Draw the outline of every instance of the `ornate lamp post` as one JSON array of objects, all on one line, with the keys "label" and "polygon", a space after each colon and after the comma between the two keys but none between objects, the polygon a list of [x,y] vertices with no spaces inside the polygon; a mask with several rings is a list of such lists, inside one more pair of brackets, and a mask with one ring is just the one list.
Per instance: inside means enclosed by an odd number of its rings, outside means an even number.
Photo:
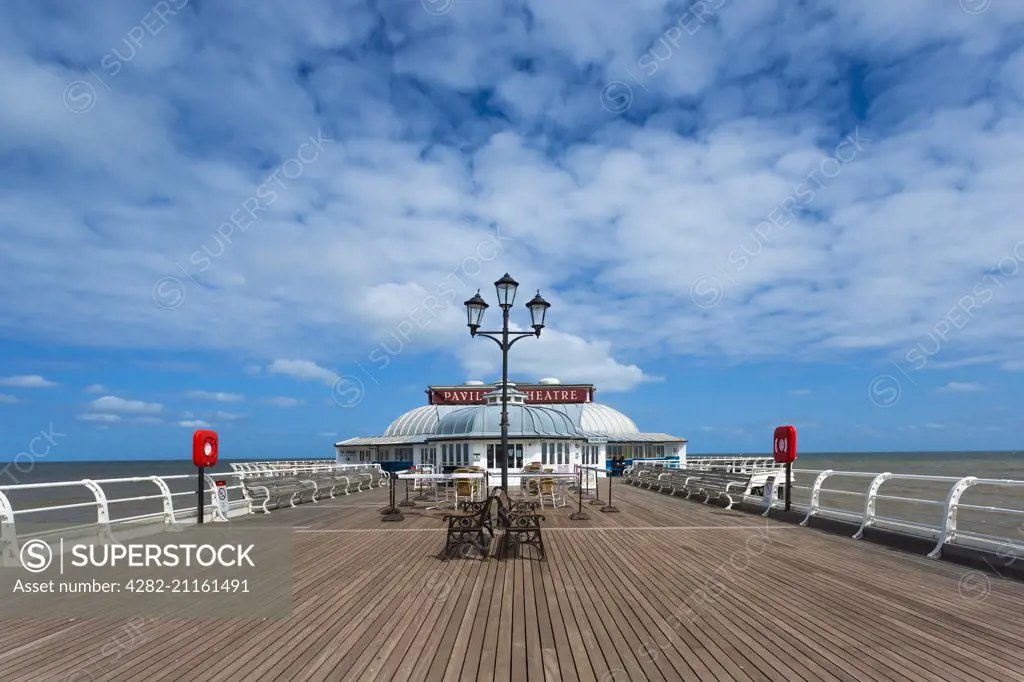
[{"label": "ornate lamp post", "polygon": [[533,332],[509,332],[509,313],[514,301],[518,283],[506,272],[495,284],[499,305],[502,309],[503,317],[502,331],[478,331],[484,311],[489,307],[478,291],[471,299],[465,302],[471,336],[483,336],[491,339],[498,344],[502,352],[502,380],[501,453],[501,488],[507,490],[508,486],[508,397],[507,393],[508,373],[508,351],[516,341],[529,336],[539,337],[545,324],[546,311],[551,305],[541,297],[539,292],[526,305],[531,314]]}]

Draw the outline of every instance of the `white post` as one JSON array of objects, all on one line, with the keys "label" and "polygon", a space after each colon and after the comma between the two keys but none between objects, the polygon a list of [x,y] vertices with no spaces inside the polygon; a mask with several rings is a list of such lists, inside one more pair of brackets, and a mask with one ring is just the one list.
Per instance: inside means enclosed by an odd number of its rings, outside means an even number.
[{"label": "white post", "polygon": [[952,488],[947,498],[944,510],[944,524],[936,547],[927,556],[928,558],[939,559],[943,546],[955,538],[957,527],[957,509],[960,497],[966,490],[977,482],[977,477],[966,477],[959,480]]},{"label": "white post", "polygon": [[800,524],[802,526],[807,526],[811,517],[817,513],[819,506],[820,493],[824,480],[833,474],[833,470],[824,470],[816,478],[812,487],[812,491],[809,504],[808,512],[806,516]]},{"label": "white post", "polygon": [[175,524],[175,519],[173,505],[173,498],[170,490],[166,483],[158,476],[149,477],[159,489],[161,493],[164,513],[164,520],[165,524]]},{"label": "white post", "polygon": [[863,537],[865,529],[873,525],[874,520],[876,513],[876,499],[877,493],[881,485],[893,475],[889,472],[878,474],[873,480],[868,491],[867,495],[863,520],[859,529],[852,538],[858,540]]},{"label": "white post", "polygon": [[0,567],[20,565],[19,553],[13,508],[5,494],[0,489]]}]

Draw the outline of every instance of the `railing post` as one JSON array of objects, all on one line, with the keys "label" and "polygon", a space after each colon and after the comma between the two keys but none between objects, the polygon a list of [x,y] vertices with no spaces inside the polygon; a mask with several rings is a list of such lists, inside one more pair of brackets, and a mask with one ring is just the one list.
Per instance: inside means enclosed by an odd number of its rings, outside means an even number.
[{"label": "railing post", "polygon": [[83,485],[93,493],[96,499],[97,509],[97,524],[110,524],[109,510],[109,506],[104,492],[100,486],[91,479],[86,479],[82,481]]},{"label": "railing post", "polygon": [[950,491],[944,507],[944,522],[937,546],[926,557],[933,559],[940,558],[942,549],[945,544],[950,542],[955,538],[957,527],[957,509],[959,500],[963,493],[977,481],[977,477],[966,477],[959,480]]},{"label": "railing post", "polygon": [[808,511],[807,515],[800,524],[802,526],[807,526],[811,517],[815,515],[819,507],[820,492],[823,483],[833,472],[833,470],[824,470],[816,478],[812,488]]},{"label": "railing post", "polygon": [[392,482],[389,486],[389,505],[382,513],[381,521],[386,522],[393,522],[405,520],[403,515],[397,506],[395,500],[395,486]]},{"label": "railing post", "polygon": [[[599,481],[599,477],[598,472],[600,470],[595,469],[595,478],[594,497],[589,504],[594,505],[605,505],[606,503],[604,500],[600,499]],[[607,478],[607,470],[605,470],[606,476]]]},{"label": "railing post", "polygon": [[601,508],[600,512],[619,512],[618,508],[612,504],[612,479],[613,477],[609,475],[608,477],[608,501],[607,505]]},{"label": "railing post", "polygon": [[583,477],[584,469],[581,465],[579,469],[579,481],[577,486],[578,510],[569,516],[571,520],[589,520],[590,518],[588,514],[584,511],[582,506],[583,494]]},{"label": "railing post", "polygon": [[20,565],[19,552],[13,508],[5,494],[0,489],[0,567]]},{"label": "railing post", "polygon": [[876,476],[872,481],[866,496],[865,510],[862,524],[853,537],[858,540],[863,537],[865,529],[873,525],[874,520],[876,513],[876,499],[877,493],[881,485],[893,475],[889,471]]},{"label": "railing post", "polygon": [[96,499],[97,507],[97,522],[98,530],[97,534],[99,542],[105,542],[113,544],[119,544],[113,537],[110,525],[109,505],[105,494],[100,485],[90,479],[83,479],[82,484],[93,493]]},{"label": "railing post", "polygon": [[161,493],[164,513],[164,520],[165,524],[171,524],[175,523],[175,519],[173,505],[173,498],[170,490],[166,483],[158,476],[149,477],[159,489]]},{"label": "railing post", "polygon": [[409,498],[409,480],[407,477],[405,480],[405,499],[401,502],[399,502],[398,506],[407,507],[417,507],[416,503]]}]

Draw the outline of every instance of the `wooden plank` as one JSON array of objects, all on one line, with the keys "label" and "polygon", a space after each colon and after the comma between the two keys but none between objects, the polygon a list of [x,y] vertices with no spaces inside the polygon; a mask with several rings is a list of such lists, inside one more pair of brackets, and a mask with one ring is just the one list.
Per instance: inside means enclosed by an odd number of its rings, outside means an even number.
[{"label": "wooden plank", "polygon": [[[275,511],[271,517],[236,521],[301,527],[295,536],[294,615],[288,619],[249,620],[173,619],[150,622],[132,644],[103,657],[97,654],[125,632],[126,621],[36,619],[10,622],[0,633],[0,665],[5,680],[50,680],[86,672],[96,679],[143,680],[255,678],[337,680],[561,679],[584,682],[617,679],[773,680],[867,682],[893,679],[971,682],[1021,678],[1024,656],[1018,640],[1024,628],[1024,582],[993,578],[986,600],[972,604],[957,591],[966,568],[771,520],[771,549],[755,555],[741,571],[732,566],[764,521],[753,515],[615,483],[612,496],[620,514],[604,514],[587,504],[591,522],[569,521],[573,506],[544,510],[548,562],[536,561],[532,548],[507,561],[460,559],[444,564],[435,557],[445,538],[440,511],[405,508],[406,521],[382,525],[377,512],[387,498],[386,488],[338,501]],[[724,564],[730,572],[718,574],[728,589],[710,599],[691,622],[678,618],[680,608]],[[453,585],[452,599],[432,600],[423,587],[424,577],[434,573]],[[786,617],[774,623],[764,619],[764,611]]]}]

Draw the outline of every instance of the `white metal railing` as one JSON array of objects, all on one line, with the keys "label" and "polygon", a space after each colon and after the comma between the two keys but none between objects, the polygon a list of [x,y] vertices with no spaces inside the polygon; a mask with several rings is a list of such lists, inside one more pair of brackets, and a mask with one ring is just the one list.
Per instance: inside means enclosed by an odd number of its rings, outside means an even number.
[{"label": "white metal railing", "polygon": [[[197,481],[195,474],[113,478],[4,485],[0,485],[0,563],[17,549],[19,524],[33,523],[54,527],[20,534],[25,537],[93,531],[99,526],[103,534],[113,524],[146,524],[170,525],[198,517],[197,488],[186,485]],[[210,496],[204,506],[204,521],[222,522],[234,517],[257,512],[247,483],[271,478],[307,476],[312,483],[314,500],[328,489],[333,497],[334,485],[321,486],[323,474],[344,478],[349,471],[366,476],[379,487],[388,484],[391,477],[376,464],[337,464],[333,461],[297,461],[231,463],[232,472],[204,474],[203,495]],[[46,490],[70,492],[69,501],[21,507],[12,503],[11,498]],[[52,512],[67,512],[73,510],[91,510],[95,515],[95,522],[85,522],[81,519],[58,521],[52,519]],[[126,503],[148,503],[160,510],[141,513],[120,512]],[[222,510],[216,499],[218,488],[227,493],[227,510]],[[128,484],[134,487],[133,494],[116,494]],[[230,479],[225,486],[216,486],[216,479]],[[152,491],[139,490],[152,485]],[[91,499],[78,501],[83,496]]]},{"label": "white metal railing", "polygon": [[[958,511],[965,510],[990,514],[1024,517],[1024,509],[967,504],[960,501],[965,491],[976,486],[1024,490],[1024,481],[970,477],[956,477],[826,470],[822,471],[794,469],[793,474],[816,475],[810,487],[793,484],[793,490],[809,490],[809,498],[806,504],[800,504],[791,499],[791,507],[806,514],[800,525],[806,526],[815,516],[860,524],[853,539],[862,539],[866,529],[874,527],[938,541],[935,548],[928,554],[928,558],[940,558],[943,546],[951,544],[1002,553],[1013,552],[1012,557],[1024,552],[1024,525],[1018,527],[1018,538],[966,530],[958,527]],[[878,502],[883,500],[921,507],[939,507],[943,511],[936,524],[878,514]],[[891,481],[949,486],[944,500],[881,494],[882,486]],[[822,505],[822,494],[833,496],[845,496],[860,500],[863,506],[857,511]],[[825,482],[838,477],[866,481],[866,490],[847,490],[825,487]],[[772,508],[784,505],[784,500],[773,494]],[[776,489],[784,483],[784,479],[776,477],[775,484]]]},{"label": "white metal railing", "polygon": [[724,457],[714,456],[688,456],[685,463],[685,468],[702,469],[723,469],[729,472],[745,473],[754,470],[770,470],[781,469],[785,466],[776,462],[772,456],[728,456]]},{"label": "white metal railing", "polygon": [[[34,532],[21,533],[20,537],[38,537],[58,534],[67,535],[85,531],[96,532],[109,536],[111,524],[137,524],[152,523],[171,525],[183,520],[198,516],[198,504],[175,503],[175,498],[188,497],[194,501],[198,493],[197,489],[172,491],[172,486],[185,481],[196,482],[194,475],[172,475],[167,476],[131,477],[6,485],[0,485],[0,564],[12,558],[17,552],[20,525],[28,523],[40,524]],[[204,495],[211,494],[211,504],[207,505],[204,519],[212,522],[225,521],[230,517],[248,514],[251,510],[240,481],[223,486],[216,486],[215,475],[204,474]],[[22,508],[11,503],[11,495],[41,490],[78,491],[92,496],[91,500],[77,501]],[[43,514],[90,508],[95,514],[95,523],[84,523],[80,520],[61,522],[39,516]],[[118,514],[124,503],[159,501],[159,511],[137,514]],[[153,492],[123,496],[113,494],[117,488],[128,484],[153,486]],[[219,487],[223,487],[227,495],[227,509],[225,514],[213,497]],[[217,474],[216,478],[229,477],[233,474]]]},{"label": "white metal railing", "polygon": [[331,471],[344,468],[354,468],[359,467],[380,469],[379,465],[369,464],[339,464],[334,460],[277,460],[275,461],[265,461],[234,463],[230,463],[232,470],[237,473],[248,476],[255,475],[295,475],[306,472]]},{"label": "white metal railing", "polygon": [[675,468],[679,466],[679,457],[657,457],[655,458],[633,458],[630,466],[643,465],[648,465],[666,468]]}]

